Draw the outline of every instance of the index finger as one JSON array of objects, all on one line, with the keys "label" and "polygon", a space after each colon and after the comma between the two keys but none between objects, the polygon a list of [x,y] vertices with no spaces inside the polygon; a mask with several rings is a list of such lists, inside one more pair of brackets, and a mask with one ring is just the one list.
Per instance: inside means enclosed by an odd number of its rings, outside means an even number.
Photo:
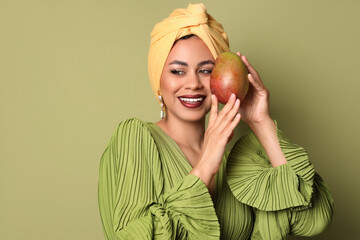
[{"label": "index finger", "polygon": [[245,57],[247,56],[242,55],[241,58],[245,64],[249,72],[253,75],[259,78],[258,72],[255,69],[249,62],[247,58]]},{"label": "index finger", "polygon": [[211,98],[212,102],[211,107],[209,119],[209,124],[208,124],[209,126],[213,125],[217,117],[218,111],[218,102],[217,97],[213,94],[212,93]]}]

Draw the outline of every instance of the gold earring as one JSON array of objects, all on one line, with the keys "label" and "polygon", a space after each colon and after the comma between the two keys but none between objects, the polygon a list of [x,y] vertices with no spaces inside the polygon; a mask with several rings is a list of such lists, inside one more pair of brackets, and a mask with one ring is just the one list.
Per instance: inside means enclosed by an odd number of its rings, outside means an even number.
[{"label": "gold earring", "polygon": [[162,120],[164,117],[164,109],[163,111],[164,104],[163,99],[161,95],[158,96],[158,97],[160,101],[160,107],[161,109],[160,116]]}]

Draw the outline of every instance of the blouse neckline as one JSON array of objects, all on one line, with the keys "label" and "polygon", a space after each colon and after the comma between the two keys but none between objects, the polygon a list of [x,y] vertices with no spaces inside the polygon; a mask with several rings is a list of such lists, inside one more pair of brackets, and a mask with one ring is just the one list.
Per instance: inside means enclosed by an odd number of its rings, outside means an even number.
[{"label": "blouse neckline", "polygon": [[169,140],[169,141],[180,153],[184,159],[187,163],[191,171],[192,167],[193,168],[190,163],[186,156],[180,147],[175,141],[175,140],[170,137],[163,129],[156,124],[151,122],[149,123],[154,126],[158,129],[162,136]]},{"label": "blouse neckline", "polygon": [[[191,171],[193,167],[191,165],[189,161],[184,153],[181,149],[179,145],[160,127],[156,124],[152,122],[147,122],[147,124],[152,126],[155,127],[162,136],[163,137],[167,139],[171,145],[173,145],[176,150],[180,153],[182,157],[189,169],[189,173]],[[215,182],[214,199],[216,199],[216,195],[217,191],[218,183],[217,183],[219,171],[215,174]]]}]

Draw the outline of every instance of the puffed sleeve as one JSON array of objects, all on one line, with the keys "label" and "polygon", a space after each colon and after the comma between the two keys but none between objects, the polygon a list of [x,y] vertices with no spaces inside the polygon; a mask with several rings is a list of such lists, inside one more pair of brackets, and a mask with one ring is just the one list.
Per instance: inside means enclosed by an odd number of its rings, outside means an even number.
[{"label": "puffed sleeve", "polygon": [[237,199],[246,204],[261,210],[272,211],[280,210],[292,207],[308,206],[310,202],[315,171],[313,164],[310,163],[307,153],[305,149],[295,144],[290,143],[278,127],[276,121],[277,134],[280,146],[288,162],[289,163],[273,168],[264,149],[254,133],[251,132],[238,140],[231,151],[228,159],[227,168],[227,178],[230,188]]},{"label": "puffed sleeve", "polygon": [[315,173],[312,200],[311,198],[312,207],[304,210],[299,209],[291,212],[290,234],[294,235],[305,236],[314,236],[319,234],[325,230],[331,224],[333,213],[334,202],[329,190],[325,183],[319,174]]},{"label": "puffed sleeve", "polygon": [[270,240],[287,239],[289,235],[304,236],[308,237],[317,235],[323,232],[331,223],[333,212],[333,200],[328,189],[319,175],[316,172],[314,178],[313,192],[311,200],[311,207],[301,209],[299,208],[293,208],[276,211],[263,211],[254,208],[255,217],[255,221],[251,237],[252,240],[259,240],[268,239]]},{"label": "puffed sleeve", "polygon": [[309,160],[307,152],[301,147],[290,142],[281,131],[276,122],[277,134],[280,146],[288,162],[287,163],[274,168],[271,164],[264,149],[254,133],[252,132],[240,139],[234,146],[229,156],[227,167],[227,179],[231,190],[235,197],[241,202],[253,207],[256,216],[252,239],[286,239],[287,234],[291,233],[295,235],[309,236],[318,234],[330,225],[333,212],[333,200],[331,194],[319,175],[315,171],[314,166]]},{"label": "puffed sleeve", "polygon": [[169,191],[164,193],[162,189],[163,179],[158,149],[149,131],[139,119],[129,119],[119,124],[101,158],[99,175],[98,196],[100,213],[106,239],[205,239],[219,239],[220,232],[217,218],[211,197],[205,184],[197,177],[193,175],[187,175]]}]

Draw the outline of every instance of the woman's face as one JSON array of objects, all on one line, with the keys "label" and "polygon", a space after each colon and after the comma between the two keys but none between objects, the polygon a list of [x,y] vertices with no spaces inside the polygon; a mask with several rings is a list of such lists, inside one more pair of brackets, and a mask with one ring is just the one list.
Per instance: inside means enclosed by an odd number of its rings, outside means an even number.
[{"label": "woman's face", "polygon": [[210,75],[214,65],[215,60],[207,46],[200,38],[194,36],[187,39],[177,41],[170,52],[164,66],[160,82],[161,92],[167,111],[167,116],[169,119],[174,117],[184,121],[195,121],[202,120],[210,110],[211,104]]}]

